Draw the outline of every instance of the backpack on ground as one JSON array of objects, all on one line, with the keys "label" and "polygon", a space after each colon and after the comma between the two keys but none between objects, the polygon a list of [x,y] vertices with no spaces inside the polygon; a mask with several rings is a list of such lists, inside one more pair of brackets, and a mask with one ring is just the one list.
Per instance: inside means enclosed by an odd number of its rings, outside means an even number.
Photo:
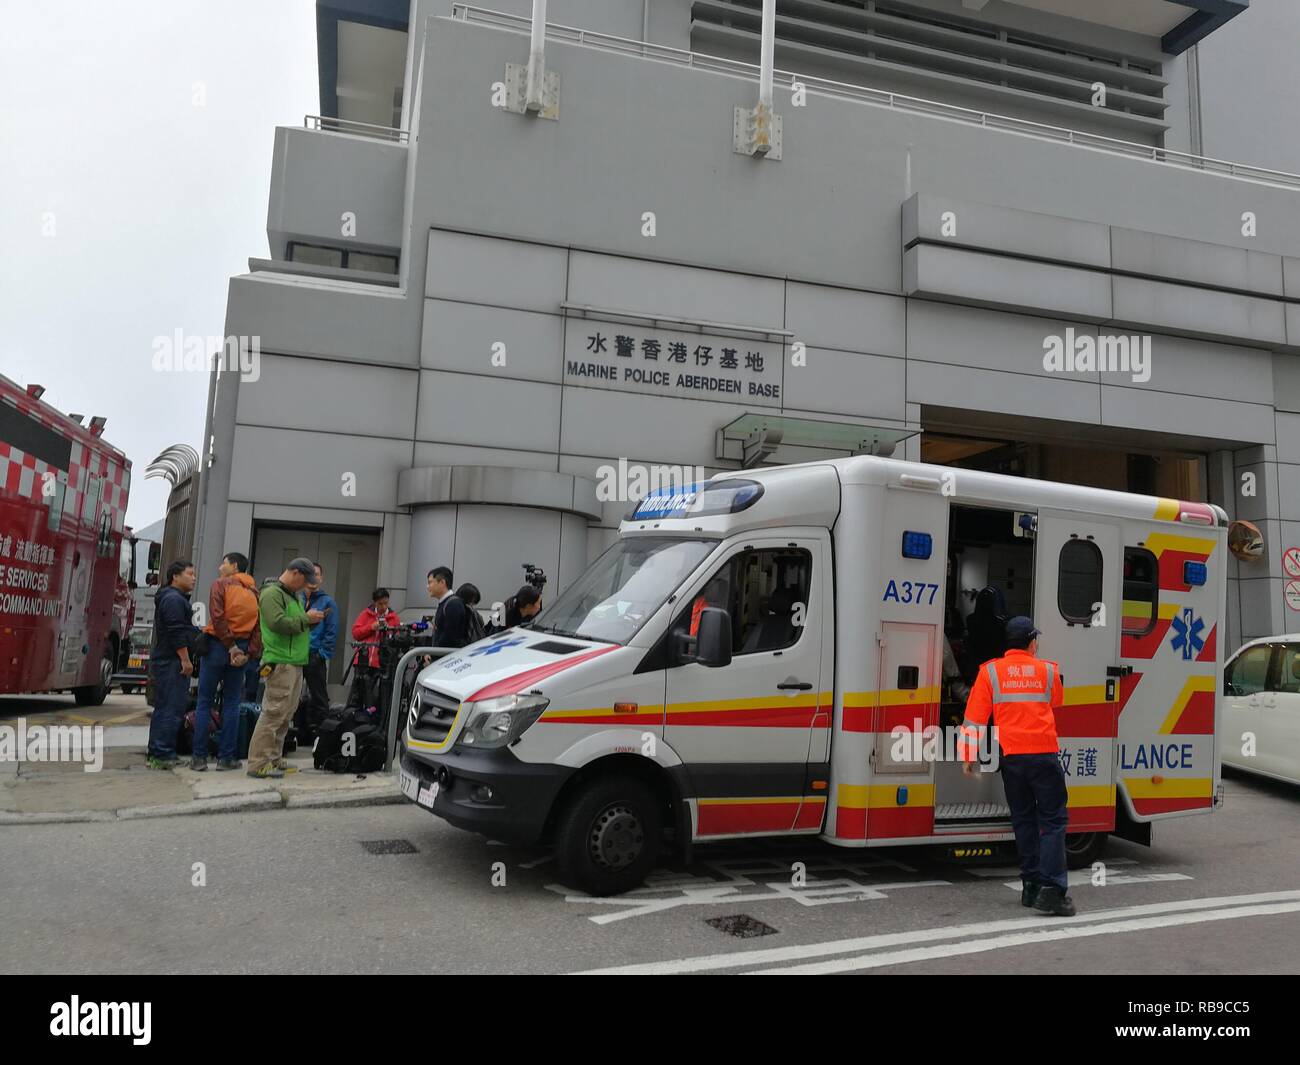
[{"label": "backpack on ground", "polygon": [[330,713],[321,723],[313,750],[313,763],[316,769],[338,773],[372,773],[382,769],[386,756],[387,739],[381,714],[370,714],[366,710],[352,708]]}]

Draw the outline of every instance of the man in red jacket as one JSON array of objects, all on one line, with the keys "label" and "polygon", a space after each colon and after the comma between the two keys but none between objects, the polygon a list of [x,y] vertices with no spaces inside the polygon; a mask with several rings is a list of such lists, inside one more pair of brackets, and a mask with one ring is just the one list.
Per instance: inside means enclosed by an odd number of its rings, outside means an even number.
[{"label": "man in red jacket", "polygon": [[354,679],[348,701],[350,706],[373,707],[378,687],[380,661],[379,648],[379,638],[381,632],[398,627],[401,623],[397,613],[389,609],[390,594],[388,589],[380,587],[372,591],[372,603],[359,614],[352,627],[353,640],[361,644],[353,658]]},{"label": "man in red jacket", "polygon": [[1063,684],[1059,665],[1036,657],[1038,631],[1029,617],[1017,616],[1006,622],[1007,653],[982,665],[967,703],[957,749],[967,774],[974,772],[977,743],[988,727],[991,715],[1001,751],[999,765],[1010,810],[1022,872],[1022,904],[1052,915],[1073,916],[1076,911],[1068,892],[1065,839],[1068,822],[1068,792],[1058,755],[1055,710],[1063,704]]}]

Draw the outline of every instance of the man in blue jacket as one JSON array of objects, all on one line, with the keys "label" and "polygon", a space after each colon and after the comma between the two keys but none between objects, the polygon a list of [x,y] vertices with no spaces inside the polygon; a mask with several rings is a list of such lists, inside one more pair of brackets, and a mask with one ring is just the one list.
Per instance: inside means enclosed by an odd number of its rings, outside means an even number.
[{"label": "man in blue jacket", "polygon": [[172,769],[177,763],[176,740],[188,703],[190,680],[196,670],[189,654],[199,631],[192,623],[190,596],[196,584],[196,574],[192,563],[187,560],[172,561],[167,569],[164,584],[156,594],[154,638],[150,658],[150,671],[154,685],[154,708],[150,719],[147,763],[151,769]]},{"label": "man in blue jacket", "polygon": [[299,743],[309,743],[329,709],[327,675],[330,661],[335,653],[338,624],[337,603],[323,590],[323,567],[318,563],[314,563],[315,578],[306,588],[304,605],[307,610],[319,610],[325,615],[321,623],[311,629],[309,662],[304,671],[305,697],[299,706],[295,721],[295,729]]}]

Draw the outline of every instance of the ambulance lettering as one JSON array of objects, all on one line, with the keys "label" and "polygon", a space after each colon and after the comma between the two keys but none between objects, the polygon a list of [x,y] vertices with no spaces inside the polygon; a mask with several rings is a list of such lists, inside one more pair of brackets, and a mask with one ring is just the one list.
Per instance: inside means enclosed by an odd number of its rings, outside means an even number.
[{"label": "ambulance lettering", "polygon": [[1120,768],[1124,770],[1145,769],[1194,769],[1194,752],[1192,744],[1160,743],[1142,743],[1131,749],[1127,744],[1120,744]]},{"label": "ambulance lettering", "polygon": [[882,597],[882,602],[895,601],[905,604],[922,605],[932,605],[939,588],[939,584],[927,582],[897,581],[891,578]]}]

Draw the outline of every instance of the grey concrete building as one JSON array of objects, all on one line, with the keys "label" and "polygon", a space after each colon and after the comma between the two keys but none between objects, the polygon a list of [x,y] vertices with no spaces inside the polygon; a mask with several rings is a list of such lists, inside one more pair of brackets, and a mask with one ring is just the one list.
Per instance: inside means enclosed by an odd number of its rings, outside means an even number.
[{"label": "grey concrete building", "polygon": [[[618,461],[721,469],[867,451],[1218,503],[1264,530],[1266,558],[1232,565],[1229,650],[1243,639],[1298,627],[1286,601],[1282,550],[1300,541],[1300,139],[1292,136],[1300,95],[1291,49],[1300,31],[1300,5],[1271,0],[778,0],[773,151],[748,154],[746,118],[757,102],[761,0],[550,0],[541,113],[523,111],[532,0],[481,0],[494,11],[438,0],[318,0],[321,116],[274,130],[267,254],[230,282],[226,333],[261,338],[259,379],[213,378],[199,557],[209,571],[224,550],[248,551],[260,576],[299,552],[321,558],[344,611],[355,614],[373,583],[387,584],[408,616],[428,611],[424,571],[443,562],[494,600],[512,592],[530,561],[562,588],[609,542],[627,505],[597,491]],[[1052,350],[1097,351],[1098,361],[1052,362]]]}]

